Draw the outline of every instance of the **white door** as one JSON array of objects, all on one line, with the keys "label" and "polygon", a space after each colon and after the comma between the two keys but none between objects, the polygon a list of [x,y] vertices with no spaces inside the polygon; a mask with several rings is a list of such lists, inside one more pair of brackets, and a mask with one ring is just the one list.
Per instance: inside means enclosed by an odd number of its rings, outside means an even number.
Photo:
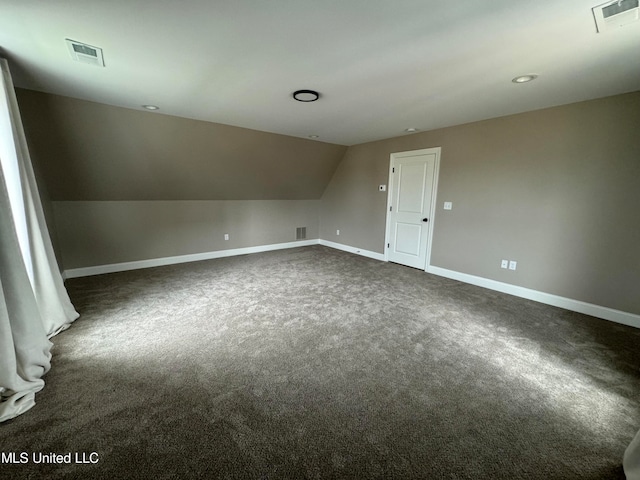
[{"label": "white door", "polygon": [[387,232],[387,257],[389,261],[425,270],[429,247],[433,211],[432,206],[435,189],[435,174],[440,149],[429,149],[420,151],[397,154],[393,154],[391,160],[391,172]]}]

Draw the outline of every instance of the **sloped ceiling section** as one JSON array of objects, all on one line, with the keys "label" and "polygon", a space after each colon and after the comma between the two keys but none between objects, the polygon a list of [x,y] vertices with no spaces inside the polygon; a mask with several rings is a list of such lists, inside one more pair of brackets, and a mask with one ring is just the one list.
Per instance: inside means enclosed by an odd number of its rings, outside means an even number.
[{"label": "sloped ceiling section", "polygon": [[30,150],[44,177],[52,201],[177,200],[218,200],[319,199],[346,150],[343,146],[219,124],[111,106],[17,88],[17,93]]}]

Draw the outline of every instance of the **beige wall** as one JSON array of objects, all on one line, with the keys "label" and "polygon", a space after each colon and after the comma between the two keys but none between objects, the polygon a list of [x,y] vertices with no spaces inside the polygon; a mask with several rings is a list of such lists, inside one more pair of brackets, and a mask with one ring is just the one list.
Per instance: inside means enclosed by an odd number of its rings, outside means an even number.
[{"label": "beige wall", "polygon": [[[350,147],[325,191],[321,206],[321,238],[382,253],[384,249],[386,193],[378,193],[377,186],[387,182],[390,153],[441,146],[442,152],[431,264],[436,266],[629,312],[640,314],[640,136],[640,92],[607,98],[411,135]],[[516,272],[499,269],[502,258],[518,261]],[[443,211],[443,201],[453,201],[453,211]]]},{"label": "beige wall", "polygon": [[30,151],[30,155],[38,189],[39,197],[40,198],[47,227],[52,244],[53,249],[60,269],[62,271],[61,253],[57,236],[57,228],[54,217],[52,203],[47,188],[46,182],[40,166],[42,161]]},{"label": "beige wall", "polygon": [[159,200],[212,200],[319,199],[347,147],[343,146],[218,124],[111,106],[26,90],[16,89],[29,146],[33,153],[42,160],[41,167],[52,201]]},{"label": "beige wall", "polygon": [[[18,89],[17,93],[29,146],[40,175],[49,220],[54,219],[50,229],[62,269],[68,269],[295,241],[295,227],[307,226],[307,239],[318,238],[319,199],[346,149],[342,146],[217,124],[110,106],[64,97]],[[223,241],[224,233],[230,233],[230,241]]]},{"label": "beige wall", "polygon": [[[70,269],[215,251],[229,249],[294,242],[296,237],[296,227],[307,227],[307,239],[318,239],[319,200],[266,200],[258,201],[91,201],[52,202],[64,268]],[[229,241],[224,240],[224,233],[230,234]]]}]

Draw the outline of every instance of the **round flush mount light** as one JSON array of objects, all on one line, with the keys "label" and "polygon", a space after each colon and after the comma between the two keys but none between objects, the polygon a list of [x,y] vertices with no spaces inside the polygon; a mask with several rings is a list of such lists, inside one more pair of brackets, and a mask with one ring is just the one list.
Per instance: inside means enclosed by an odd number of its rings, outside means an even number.
[{"label": "round flush mount light", "polygon": [[159,110],[159,107],[155,105],[142,105],[142,107],[148,110],[152,110],[151,111],[155,110]]},{"label": "round flush mount light", "polygon": [[308,135],[308,138],[312,139],[316,139],[319,138],[319,135]]},{"label": "round flush mount light", "polygon": [[311,90],[297,90],[292,95],[295,100],[302,102],[307,102],[305,103],[317,101],[320,95],[318,92]]},{"label": "round flush mount light", "polygon": [[414,127],[408,127],[410,128],[406,128],[404,131],[408,133],[413,133],[418,131],[418,129]]},{"label": "round flush mount light", "polygon": [[538,75],[532,74],[526,74],[528,75],[524,75],[516,77],[512,79],[512,82],[518,84],[530,82],[534,80],[538,77]]}]

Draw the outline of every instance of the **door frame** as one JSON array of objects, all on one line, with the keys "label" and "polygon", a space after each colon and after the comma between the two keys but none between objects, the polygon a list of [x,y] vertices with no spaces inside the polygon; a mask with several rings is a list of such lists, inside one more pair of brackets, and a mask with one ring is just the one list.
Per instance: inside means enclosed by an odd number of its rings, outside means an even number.
[{"label": "door frame", "polygon": [[425,266],[424,270],[429,271],[431,264],[431,253],[433,241],[434,224],[435,220],[437,192],[439,176],[439,171],[441,151],[441,147],[434,147],[432,148],[391,153],[389,165],[386,213],[386,224],[384,248],[384,261],[389,262],[389,246],[391,236],[390,209],[393,196],[393,168],[395,168],[395,160],[401,158],[427,154],[435,154],[435,160],[433,180],[431,195],[431,205],[429,215],[429,226]]}]

